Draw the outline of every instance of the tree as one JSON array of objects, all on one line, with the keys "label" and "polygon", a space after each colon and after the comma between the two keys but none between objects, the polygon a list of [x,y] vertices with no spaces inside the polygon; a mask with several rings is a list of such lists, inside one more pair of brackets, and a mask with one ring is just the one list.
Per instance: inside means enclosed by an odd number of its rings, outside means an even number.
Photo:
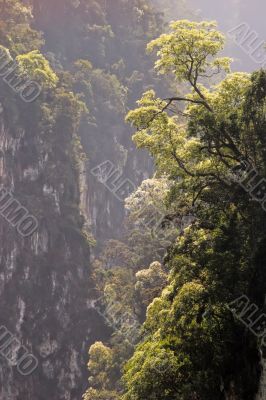
[{"label": "tree", "polygon": [[111,390],[111,383],[113,363],[113,355],[112,350],[101,342],[96,342],[89,348],[89,357],[88,368],[90,372],[90,376],[89,381],[91,386],[83,396],[83,400],[118,400],[118,394]]},{"label": "tree", "polygon": [[36,80],[41,86],[48,88],[54,88],[58,82],[58,78],[50,66],[47,60],[37,49],[28,53],[21,55],[17,56],[16,60],[23,73],[27,74],[32,79]]},{"label": "tree", "polygon": [[34,50],[39,49],[43,42],[41,33],[32,29],[30,25],[33,19],[30,7],[25,5],[21,0],[0,0],[0,7],[1,20],[0,25],[0,33],[1,45],[9,48],[13,56],[19,54],[28,52]]},{"label": "tree", "polygon": [[204,96],[201,92],[198,81],[202,78],[209,78],[223,71],[229,72],[230,60],[228,57],[217,57],[217,54],[224,48],[224,36],[216,30],[216,24],[213,22],[191,22],[187,20],[181,20],[170,24],[171,33],[162,35],[157,39],[151,41],[147,47],[148,51],[151,52],[158,47],[158,58],[155,67],[159,74],[173,73],[177,80],[188,82],[197,94],[205,105],[205,100]]},{"label": "tree", "polygon": [[141,184],[125,201],[125,207],[127,212],[126,219],[126,226],[129,246],[138,254],[142,255],[139,260],[139,266],[148,265],[153,261],[160,261],[162,260],[166,250],[171,244],[179,233],[182,225],[182,221],[172,207],[170,207],[167,201],[171,190],[171,183],[167,176],[165,175],[160,177],[144,180]]},{"label": "tree", "polygon": [[151,303],[153,299],[160,295],[162,290],[167,282],[167,275],[162,266],[159,262],[153,262],[148,269],[139,270],[136,274],[136,279],[137,279],[135,287],[137,292],[139,292],[143,302],[147,307]]},{"label": "tree", "polygon": [[[230,179],[232,168],[237,167],[242,160],[247,160],[260,171],[260,176],[265,176],[265,141],[262,134],[265,124],[264,114],[266,86],[266,71],[259,71],[251,76],[243,73],[229,73],[229,58],[217,57],[224,44],[224,36],[216,31],[214,23],[179,21],[171,24],[171,32],[151,42],[148,50],[158,49],[155,67],[159,74],[173,74],[176,79],[189,85],[192,89],[188,94],[161,99],[152,91],[145,92],[136,109],[129,112],[127,119],[137,130],[133,138],[139,148],[146,148],[155,159],[158,176],[165,174],[170,178],[171,191],[168,203],[182,215],[192,212],[194,217],[169,251],[166,260],[171,273],[169,283],[160,298],[156,298],[148,308],[146,321],[144,327],[146,334],[126,367],[124,378],[126,390],[123,399],[128,400],[157,399],[206,400],[215,398],[222,399],[232,395],[245,399],[254,398],[257,389],[259,373],[255,370],[259,360],[257,340],[233,319],[226,305],[242,292],[263,308],[265,284],[259,283],[266,272],[261,260],[265,260],[265,251],[266,237],[264,229],[266,217],[260,205],[251,200],[250,195]],[[229,74],[220,76],[221,82],[210,88],[203,83],[209,78],[218,75],[223,71]],[[182,103],[180,107],[173,109],[173,105]],[[239,337],[244,339],[239,345]]]}]

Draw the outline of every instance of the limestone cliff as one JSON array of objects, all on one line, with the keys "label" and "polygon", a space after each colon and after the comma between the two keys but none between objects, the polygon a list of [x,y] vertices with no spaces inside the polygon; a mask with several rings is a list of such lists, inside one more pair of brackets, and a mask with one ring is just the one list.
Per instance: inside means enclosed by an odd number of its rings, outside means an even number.
[{"label": "limestone cliff", "polygon": [[99,316],[91,311],[89,297],[93,283],[90,277],[90,253],[89,246],[82,233],[84,220],[79,208],[80,198],[79,171],[73,162],[73,149],[71,129],[67,132],[60,129],[60,111],[55,117],[56,121],[49,134],[37,119],[30,125],[24,115],[41,115],[37,105],[22,106],[18,100],[14,110],[16,117],[16,124],[9,118],[8,109],[4,104],[0,120],[1,187],[11,190],[15,200],[36,218],[38,226],[31,236],[24,237],[6,220],[4,211],[7,204],[1,196],[0,209],[0,239],[1,243],[0,270],[1,325],[6,327],[38,360],[38,367],[28,376],[21,375],[15,365],[20,356],[20,349],[13,348],[13,361],[11,365],[6,358],[1,357],[0,387],[0,400],[65,399],[80,399],[83,389],[80,382],[86,382],[85,374],[86,352],[88,344],[103,336],[103,325]]}]

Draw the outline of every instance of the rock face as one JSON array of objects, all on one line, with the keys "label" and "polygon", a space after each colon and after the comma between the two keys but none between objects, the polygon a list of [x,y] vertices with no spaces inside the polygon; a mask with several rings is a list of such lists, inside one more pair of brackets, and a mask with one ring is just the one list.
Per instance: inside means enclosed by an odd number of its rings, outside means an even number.
[{"label": "rock face", "polygon": [[[80,399],[87,386],[87,348],[97,340],[104,340],[109,333],[102,319],[91,307],[95,296],[93,279],[90,275],[90,259],[107,238],[123,238],[124,203],[93,176],[91,169],[108,160],[121,170],[121,179],[128,179],[136,186],[152,172],[152,163],[145,153],[136,150],[131,140],[132,131],[124,122],[126,111],[133,107],[143,90],[157,88],[163,93],[168,93],[168,85],[158,83],[151,71],[152,61],[145,56],[146,43],[161,32],[162,25],[161,16],[150,10],[148,1],[100,0],[20,0],[26,4],[32,6],[32,19],[35,29],[44,33],[45,45],[42,49],[58,74],[68,71],[72,74],[75,62],[80,59],[89,60],[93,67],[92,78],[85,80],[86,89],[80,84],[84,79],[77,80],[76,92],[80,93],[90,111],[90,123],[83,121],[75,133],[68,122],[71,116],[64,112],[65,103],[51,105],[50,94],[44,99],[44,113],[47,105],[53,110],[62,107],[62,114],[50,130],[49,114],[44,125],[40,124],[40,106],[20,104],[10,96],[9,105],[4,104],[0,120],[0,183],[5,190],[12,190],[15,200],[37,220],[38,227],[30,236],[22,237],[14,226],[3,217],[0,210],[0,290],[1,309],[0,330],[0,354],[8,330],[16,344],[12,346],[12,364],[2,356],[0,374],[0,400],[75,400]],[[38,367],[28,376],[23,376],[18,370],[18,362],[26,350],[38,360]],[[74,133],[80,137],[89,162],[80,162],[78,168],[74,165],[72,144]],[[92,229],[99,246],[95,251],[89,245],[84,232],[89,225]]]},{"label": "rock face", "polygon": [[259,391],[257,396],[256,399],[257,400],[265,400],[266,398],[266,360],[265,358],[261,358],[262,371],[260,381]]},{"label": "rock face", "polygon": [[[90,345],[98,340],[104,341],[110,334],[103,320],[91,306],[95,298],[94,283],[90,271],[91,246],[88,242],[87,227],[92,225],[96,239],[101,244],[105,239],[120,236],[123,229],[124,204],[93,177],[89,171],[103,161],[110,160],[115,166],[123,169],[123,177],[137,184],[152,170],[152,164],[145,154],[138,155],[131,141],[131,131],[124,121],[124,116],[129,105],[116,107],[121,91],[118,84],[127,85],[131,104],[138,98],[145,82],[151,85],[153,77],[146,78],[143,71],[149,70],[146,58],[139,59],[139,54],[144,54],[148,39],[145,33],[154,18],[149,11],[146,16],[132,2],[116,1],[111,6],[106,2],[60,0],[56,1],[20,1],[33,6],[33,21],[36,29],[43,31],[46,44],[43,50],[59,74],[63,69],[71,71],[74,62],[81,58],[92,61],[95,69],[91,84],[85,92],[86,103],[91,112],[91,124],[84,120],[79,131],[72,119],[72,105],[66,111],[67,95],[59,90],[56,95],[61,99],[54,100],[55,93],[45,93],[42,100],[26,105],[0,81],[1,102],[0,129],[0,184],[3,191],[11,191],[15,204],[24,208],[37,222],[37,227],[31,235],[21,236],[13,214],[5,219],[3,212],[9,213],[5,199],[0,191],[0,311],[0,400],[79,400],[87,387],[87,351]],[[90,162],[76,162],[73,156],[73,138],[79,136]],[[39,364],[27,377],[21,373],[30,370],[31,365],[24,365],[29,356]],[[114,28],[115,38],[109,31],[109,24]],[[127,60],[128,65],[124,67],[122,60]],[[19,361],[28,355],[24,364]],[[117,100],[113,89],[117,89]],[[128,39],[125,44],[125,31]]]},{"label": "rock face", "polygon": [[[56,400],[79,400],[86,386],[86,351],[88,346],[100,337],[104,337],[103,324],[99,317],[90,307],[90,289],[94,286],[90,277],[89,256],[89,247],[81,233],[83,220],[79,210],[80,197],[78,171],[74,169],[71,160],[65,155],[70,145],[70,140],[65,140],[60,149],[54,142],[54,147],[48,147],[41,135],[25,127],[21,119],[18,130],[10,124],[4,110],[0,117],[0,151],[1,187],[11,190],[15,199],[35,217],[38,223],[37,229],[30,235],[23,237],[11,223],[12,217],[4,218],[4,213],[8,214],[7,203],[2,196],[0,200],[0,240],[1,244],[0,263],[0,291],[1,317],[0,324],[8,330],[12,337],[6,337],[0,327],[0,352],[1,356],[0,379],[0,400],[22,400],[43,399]],[[38,367],[29,375],[21,373],[18,363],[24,353],[25,349],[38,360]]]}]

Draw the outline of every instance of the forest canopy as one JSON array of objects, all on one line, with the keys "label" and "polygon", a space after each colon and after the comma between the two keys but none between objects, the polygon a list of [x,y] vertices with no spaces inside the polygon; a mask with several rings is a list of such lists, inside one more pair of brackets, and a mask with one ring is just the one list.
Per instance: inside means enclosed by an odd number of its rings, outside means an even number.
[{"label": "forest canopy", "polygon": [[[262,281],[266,277],[262,267],[265,256],[265,213],[256,200],[255,192],[252,201],[249,194],[232,178],[232,173],[245,159],[264,176],[265,172],[265,92],[266,74],[262,70],[254,73],[230,72],[230,57],[219,57],[225,43],[225,36],[217,30],[214,22],[193,22],[182,20],[170,24],[170,31],[149,43],[147,47],[149,52],[156,52],[155,69],[160,76],[170,75],[190,91],[160,99],[153,90],[146,91],[138,102],[138,107],[128,113],[127,120],[136,130],[133,139],[139,148],[147,149],[155,161],[157,179],[168,177],[170,190],[165,191],[165,199],[169,212],[168,218],[190,215],[190,221],[183,231],[177,230],[177,237],[168,250],[165,263],[169,272],[168,281],[159,297],[155,292],[148,307],[140,341],[131,359],[127,362],[122,380],[125,386],[125,391],[121,398],[125,400],[161,399],[180,400],[224,398],[227,393],[247,400],[253,398],[258,388],[258,371],[251,366],[259,361],[259,343],[233,316],[226,304],[244,293],[258,305],[263,306],[264,296]],[[148,271],[136,274],[138,279],[150,276]]]}]

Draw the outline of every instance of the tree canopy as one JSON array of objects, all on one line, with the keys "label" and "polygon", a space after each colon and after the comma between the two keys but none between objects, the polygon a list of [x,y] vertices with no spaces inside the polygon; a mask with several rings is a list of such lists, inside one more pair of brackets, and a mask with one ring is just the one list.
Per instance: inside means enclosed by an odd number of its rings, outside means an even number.
[{"label": "tree canopy", "polygon": [[[157,174],[168,176],[171,189],[168,199],[169,205],[179,213],[193,213],[193,219],[169,250],[166,260],[170,272],[169,283],[159,298],[154,299],[148,308],[143,339],[126,367],[124,378],[126,389],[123,399],[128,400],[159,399],[180,400],[224,398],[225,394],[250,399],[257,392],[258,372],[250,365],[258,363],[259,355],[258,348],[259,342],[234,319],[227,307],[228,302],[244,292],[257,304],[264,305],[264,290],[257,277],[266,275],[261,260],[266,257],[262,245],[266,240],[264,231],[265,217],[263,210],[231,177],[232,170],[243,160],[249,160],[265,177],[265,142],[261,130],[265,128],[265,116],[263,110],[265,106],[266,73],[260,70],[252,75],[244,73],[229,73],[230,59],[218,56],[224,45],[224,36],[215,29],[215,24],[207,22],[190,22],[185,20],[171,23],[169,34],[164,34],[147,45],[149,51],[157,50],[156,70],[160,75],[171,74],[191,88],[187,94],[164,98],[157,97],[154,91],[145,91],[136,109],[129,112],[127,119],[137,130],[133,138],[138,147],[147,149],[155,159]],[[215,75],[217,82],[208,84]]]}]

